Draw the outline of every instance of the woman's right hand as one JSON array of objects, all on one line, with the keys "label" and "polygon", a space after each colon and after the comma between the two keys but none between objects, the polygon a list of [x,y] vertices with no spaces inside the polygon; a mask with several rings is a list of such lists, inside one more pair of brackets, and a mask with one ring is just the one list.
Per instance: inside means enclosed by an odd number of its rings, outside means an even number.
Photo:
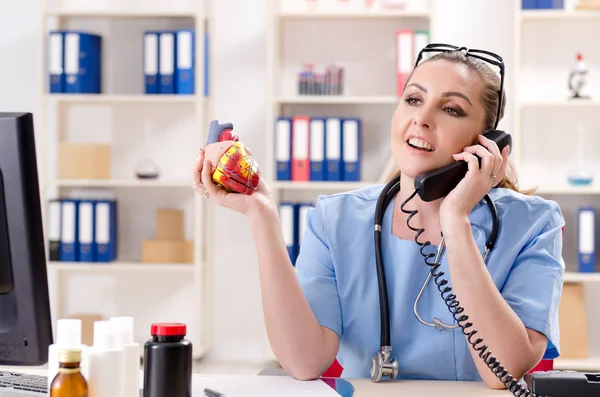
[{"label": "woman's right hand", "polygon": [[199,193],[210,199],[219,205],[233,210],[242,214],[250,218],[256,217],[261,218],[264,213],[270,211],[277,211],[277,208],[272,197],[271,191],[267,183],[261,176],[256,190],[251,194],[233,193],[214,183],[212,179],[212,171],[215,167],[204,157],[205,152],[203,147],[198,157],[194,171],[195,185],[195,190]]}]

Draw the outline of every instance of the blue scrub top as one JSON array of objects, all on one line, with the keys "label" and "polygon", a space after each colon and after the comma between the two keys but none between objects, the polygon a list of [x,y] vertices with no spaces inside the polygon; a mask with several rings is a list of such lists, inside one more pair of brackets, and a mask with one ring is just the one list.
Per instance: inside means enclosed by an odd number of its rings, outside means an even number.
[{"label": "blue scrub top", "polygon": [[[318,197],[315,208],[309,209],[302,244],[296,263],[297,276],[306,297],[319,323],[337,333],[341,339],[337,359],[344,369],[342,378],[368,378],[371,356],[380,349],[380,310],[373,235],[374,218],[376,203],[383,186],[375,186],[345,193]],[[562,291],[564,264],[562,257],[562,229],[564,222],[559,206],[554,202],[535,196],[522,195],[509,189],[495,188],[489,192],[497,208],[500,224],[496,247],[488,254],[487,267],[499,291],[527,327],[543,333],[549,341],[544,358],[556,358],[559,353],[558,305]],[[399,363],[398,379],[481,380],[470,352],[470,347],[460,328],[443,331],[420,324],[413,312],[413,305],[430,269],[425,263],[414,240],[402,240],[391,234],[393,200],[385,211],[382,227],[382,249],[388,292],[390,315],[392,355]],[[432,278],[419,301],[419,314],[426,322],[437,316],[447,324],[453,324],[452,317]],[[474,207],[470,217],[473,235],[482,254],[492,226],[491,213],[483,200]],[[440,268],[452,285],[445,255]],[[435,253],[436,247],[430,246],[431,252]]]}]

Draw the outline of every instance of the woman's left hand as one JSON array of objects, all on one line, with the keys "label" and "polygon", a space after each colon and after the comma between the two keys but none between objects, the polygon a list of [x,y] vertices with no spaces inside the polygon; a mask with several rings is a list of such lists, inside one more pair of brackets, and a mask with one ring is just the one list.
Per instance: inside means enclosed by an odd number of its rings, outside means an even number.
[{"label": "woman's left hand", "polygon": [[[440,210],[440,216],[442,219],[452,217],[468,217],[474,206],[489,192],[490,188],[495,186],[504,178],[508,162],[508,157],[511,149],[507,146],[501,153],[495,142],[487,138],[483,135],[479,135],[479,141],[482,145],[475,145],[466,147],[463,152],[453,155],[455,161],[466,161],[468,165],[468,170],[466,175],[459,183],[443,200]],[[482,159],[481,167],[480,168],[476,155]]]}]

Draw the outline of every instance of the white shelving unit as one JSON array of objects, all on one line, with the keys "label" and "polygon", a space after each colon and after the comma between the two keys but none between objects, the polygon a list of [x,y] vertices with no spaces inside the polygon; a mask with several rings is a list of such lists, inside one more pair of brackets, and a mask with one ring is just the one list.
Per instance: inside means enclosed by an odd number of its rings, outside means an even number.
[{"label": "white shelving unit", "polygon": [[[589,371],[600,371],[600,334],[596,331],[600,323],[598,298],[600,294],[600,273],[577,273],[577,209],[582,206],[598,206],[600,202],[600,164],[595,159],[595,151],[599,143],[596,132],[600,107],[600,87],[597,82],[600,75],[600,60],[596,46],[590,38],[590,29],[597,33],[600,20],[600,11],[558,10],[521,10],[521,0],[512,0],[515,11],[515,49],[514,86],[516,90],[513,95],[515,114],[514,149],[512,158],[517,168],[521,188],[537,187],[537,194],[558,202],[565,218],[564,246],[563,253],[567,268],[565,283],[579,283],[584,284],[589,345],[589,358],[583,359],[558,358],[554,368]],[[594,182],[588,186],[571,186],[567,180],[567,173],[576,163],[576,135],[578,124],[585,128],[586,139],[584,153],[589,166],[595,174]],[[588,87],[592,97],[588,100],[569,100],[568,77],[577,53],[582,53],[590,71]]]},{"label": "white shelving unit", "polygon": [[[389,123],[399,100],[396,94],[396,30],[404,28],[429,31],[430,42],[436,40],[433,21],[435,0],[431,0],[429,10],[405,10],[359,9],[329,11],[312,9],[289,11],[281,7],[280,0],[268,0],[267,5],[268,70],[266,147],[267,151],[266,163],[261,170],[272,188],[275,201],[313,202],[318,195],[358,189],[374,185],[385,164],[388,153]],[[361,180],[357,182],[297,182],[276,180],[275,152],[275,122],[278,117],[291,117],[295,115],[305,115],[313,117],[357,117],[361,119],[363,143],[361,151]],[[320,67],[333,62],[344,64],[346,72],[344,95],[337,96],[299,95],[296,89],[296,76],[304,63],[313,63]],[[363,83],[368,80],[374,84],[367,87]],[[270,358],[276,359],[269,348]],[[370,136],[368,144],[364,143]]]},{"label": "white shelving unit", "polygon": [[[150,337],[151,322],[175,321],[187,323],[188,339],[192,341],[194,359],[205,355],[211,344],[211,323],[210,256],[207,229],[206,202],[193,189],[192,171],[199,149],[205,141],[210,118],[209,100],[205,93],[205,61],[205,33],[210,31],[210,2],[200,0],[162,1],[162,7],[157,7],[157,2],[135,2],[136,8],[124,9],[118,0],[111,9],[108,0],[93,4],[85,1],[64,0],[41,0],[42,16],[41,59],[48,60],[48,32],[57,29],[70,29],[95,33],[102,35],[102,94],[51,94],[49,90],[47,62],[40,64],[42,106],[36,121],[43,205],[44,229],[48,228],[45,207],[50,199],[95,194],[104,197],[108,195],[117,198],[117,261],[109,263],[47,262],[53,320],[80,313],[97,313],[104,316],[131,315],[135,320],[134,338],[142,344]],[[143,31],[172,30],[180,28],[195,29],[195,95],[145,95],[144,90],[143,59]],[[141,263],[141,240],[154,238],[155,211],[162,208],[184,209],[185,213],[185,238],[194,244],[192,263]],[[111,179],[60,179],[57,171],[58,143],[62,141],[105,143],[111,144]],[[151,158],[160,168],[160,177],[154,180],[137,180],[134,170],[136,164],[144,158]],[[183,5],[181,11],[171,5]]]}]

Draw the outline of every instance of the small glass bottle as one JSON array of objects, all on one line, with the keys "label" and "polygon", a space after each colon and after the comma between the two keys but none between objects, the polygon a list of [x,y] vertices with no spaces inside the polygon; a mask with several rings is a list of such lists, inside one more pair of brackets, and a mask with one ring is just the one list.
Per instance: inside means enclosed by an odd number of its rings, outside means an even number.
[{"label": "small glass bottle", "polygon": [[82,353],[80,349],[72,348],[60,349],[58,353],[59,365],[58,373],[54,378],[50,387],[50,397],[88,397],[88,387],[87,382],[81,372],[80,366]]}]

